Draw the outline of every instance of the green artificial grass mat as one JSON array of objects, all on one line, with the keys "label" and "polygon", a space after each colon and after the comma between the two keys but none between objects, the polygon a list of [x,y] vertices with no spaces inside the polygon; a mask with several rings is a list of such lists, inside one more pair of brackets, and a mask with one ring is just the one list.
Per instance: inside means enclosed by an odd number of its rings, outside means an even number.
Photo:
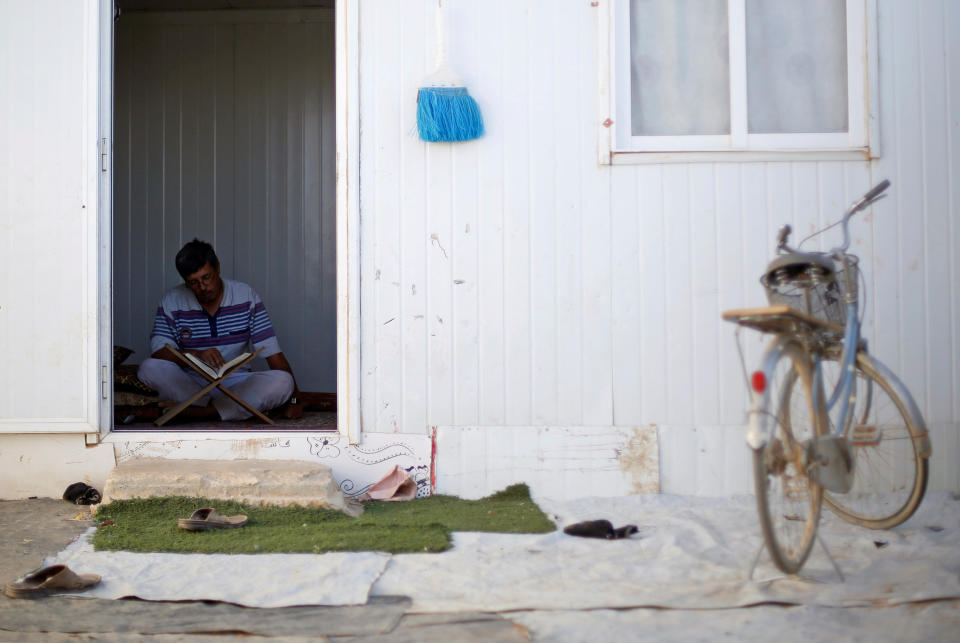
[{"label": "green artificial grass mat", "polygon": [[[514,533],[548,533],[557,528],[532,500],[526,484],[516,484],[481,500],[465,500],[450,496],[439,495],[403,502],[366,502],[364,514],[355,518],[338,511],[296,506],[280,507],[247,505],[231,501],[181,497],[164,497],[113,501],[97,510],[98,527],[92,539],[95,550],[122,550],[138,552],[215,553],[319,553],[332,551],[437,552],[451,548],[451,531],[468,531]],[[248,523],[240,528],[193,532],[178,529],[177,518],[187,518],[200,507],[212,507],[222,515],[248,515]]]}]

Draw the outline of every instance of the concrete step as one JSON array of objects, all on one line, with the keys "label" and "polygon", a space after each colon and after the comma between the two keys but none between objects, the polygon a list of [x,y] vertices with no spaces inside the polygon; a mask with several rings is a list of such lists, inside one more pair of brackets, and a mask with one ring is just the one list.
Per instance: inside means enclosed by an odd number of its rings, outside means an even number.
[{"label": "concrete step", "polygon": [[118,464],[107,477],[104,489],[104,504],[114,500],[168,496],[200,497],[229,500],[256,505],[325,507],[355,515],[362,512],[362,506],[355,502],[348,502],[340,491],[329,467],[318,463],[293,460],[209,460],[146,458],[136,458]]}]

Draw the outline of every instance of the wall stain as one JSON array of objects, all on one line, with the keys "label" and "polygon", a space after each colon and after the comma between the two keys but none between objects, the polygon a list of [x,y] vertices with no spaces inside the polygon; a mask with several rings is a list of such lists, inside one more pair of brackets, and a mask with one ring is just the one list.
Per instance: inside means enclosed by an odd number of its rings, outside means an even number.
[{"label": "wall stain", "polygon": [[659,463],[658,442],[655,428],[638,427],[633,429],[633,434],[622,449],[618,451],[618,461],[621,471],[629,477],[631,482],[631,493],[659,493]]}]

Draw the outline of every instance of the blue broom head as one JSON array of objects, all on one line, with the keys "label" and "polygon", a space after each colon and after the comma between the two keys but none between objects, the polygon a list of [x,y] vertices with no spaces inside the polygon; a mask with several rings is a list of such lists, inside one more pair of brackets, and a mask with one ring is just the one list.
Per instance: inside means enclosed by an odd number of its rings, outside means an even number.
[{"label": "blue broom head", "polygon": [[421,87],[418,94],[417,117],[417,125],[420,138],[428,142],[452,142],[472,140],[484,135],[484,127],[480,109],[465,87]]}]

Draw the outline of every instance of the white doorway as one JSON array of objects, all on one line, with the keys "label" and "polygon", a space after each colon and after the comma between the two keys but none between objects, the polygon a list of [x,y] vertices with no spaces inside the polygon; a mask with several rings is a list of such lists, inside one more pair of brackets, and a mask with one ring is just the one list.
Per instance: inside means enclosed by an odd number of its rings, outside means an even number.
[{"label": "white doorway", "polygon": [[[334,0],[243,2],[244,10],[229,9],[229,0],[207,2],[211,11],[182,11],[198,3],[175,0],[119,0],[120,15],[114,25],[112,92],[113,159],[111,176],[110,251],[102,258],[112,269],[112,343],[136,350],[133,363],[149,354],[148,339],[157,302],[164,291],[179,281],[171,259],[182,244],[197,236],[211,242],[217,250],[225,276],[252,284],[266,303],[279,338],[303,391],[340,394],[359,356],[347,354],[347,329],[360,325],[347,288],[337,298],[338,282],[351,283],[340,271],[354,261],[339,249],[349,247],[352,237],[346,233],[347,203],[339,203],[337,178],[338,144],[346,146],[338,89],[343,72],[336,67],[341,25],[335,25]],[[338,429],[356,441],[360,424],[341,411]],[[343,411],[359,407],[344,398]]]}]

